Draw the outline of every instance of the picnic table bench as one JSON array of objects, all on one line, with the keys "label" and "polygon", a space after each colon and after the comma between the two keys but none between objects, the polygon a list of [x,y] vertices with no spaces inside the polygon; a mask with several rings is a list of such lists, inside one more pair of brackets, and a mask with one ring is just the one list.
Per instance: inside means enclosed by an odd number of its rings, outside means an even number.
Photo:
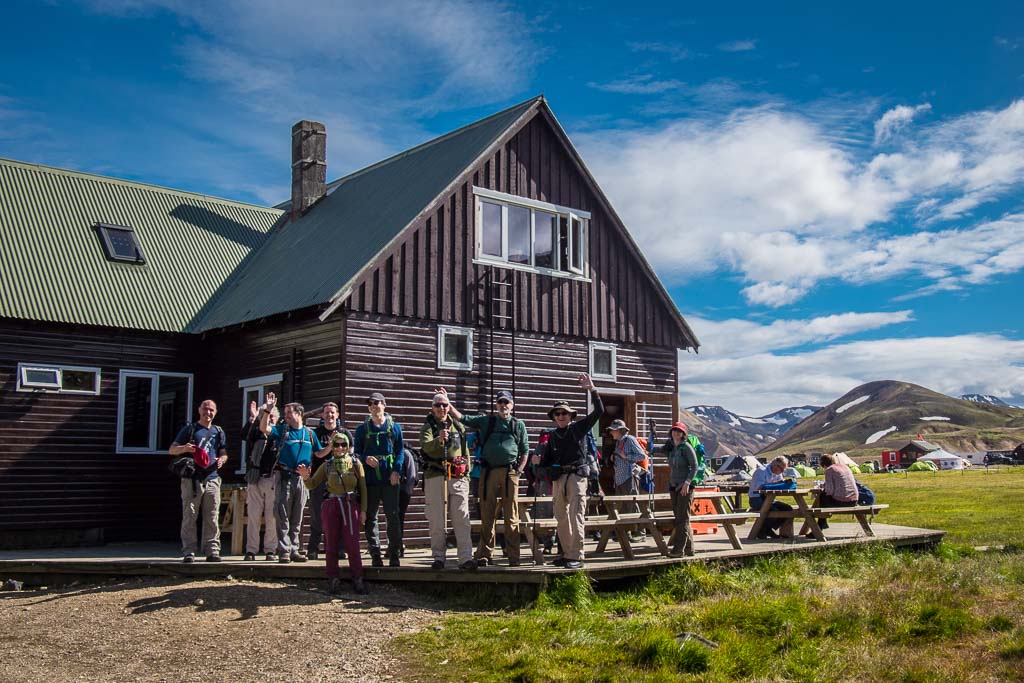
[{"label": "picnic table bench", "polygon": [[[769,489],[760,491],[764,499],[756,520],[748,535],[748,540],[756,538],[761,531],[768,519],[803,519],[800,531],[801,536],[809,532],[817,541],[827,541],[824,533],[817,521],[818,518],[829,518],[836,515],[853,515],[868,536],[875,536],[870,526],[870,517],[887,508],[887,504],[876,504],[868,506],[828,507],[821,507],[818,503],[821,493],[821,489],[797,489],[788,490]],[[778,497],[793,497],[797,509],[784,511],[772,510],[772,504]],[[807,495],[814,495],[814,503],[808,504]]]}]

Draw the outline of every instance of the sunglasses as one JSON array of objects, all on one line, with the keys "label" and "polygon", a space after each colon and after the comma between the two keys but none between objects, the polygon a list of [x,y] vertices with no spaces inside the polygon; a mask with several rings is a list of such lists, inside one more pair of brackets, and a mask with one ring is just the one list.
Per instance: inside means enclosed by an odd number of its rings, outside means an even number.
[{"label": "sunglasses", "polygon": [[555,417],[567,416],[571,414],[570,413],[566,411],[556,411],[551,414]]},{"label": "sunglasses", "polygon": [[369,403],[371,405],[384,405],[384,401],[373,399],[375,400],[370,400]]},{"label": "sunglasses", "polygon": [[451,405],[448,403],[434,403],[433,406],[439,408],[444,407],[448,407]]},{"label": "sunglasses", "polygon": [[341,444],[335,444],[331,447],[336,448],[349,448],[349,444],[345,443]]},{"label": "sunglasses", "polygon": [[497,400],[496,403],[500,405],[503,404],[510,404],[513,402],[507,399],[503,398]]}]

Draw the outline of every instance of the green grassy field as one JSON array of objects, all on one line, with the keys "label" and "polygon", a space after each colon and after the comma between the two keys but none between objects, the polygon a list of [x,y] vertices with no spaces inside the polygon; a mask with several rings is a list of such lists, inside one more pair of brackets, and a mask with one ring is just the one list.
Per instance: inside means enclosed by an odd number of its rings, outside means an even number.
[{"label": "green grassy field", "polygon": [[[396,650],[404,653],[403,678],[415,681],[826,681],[872,680],[921,681],[1024,680],[1024,547],[1020,521],[1024,508],[1019,493],[1024,487],[1024,468],[993,472],[861,476],[891,507],[879,521],[949,530],[950,542],[928,553],[898,552],[883,545],[762,559],[731,571],[696,563],[667,570],[632,590],[597,594],[584,574],[558,580],[532,605],[517,611],[451,615],[435,627],[399,640]],[[1003,545],[1002,551],[976,552],[972,546]]]}]

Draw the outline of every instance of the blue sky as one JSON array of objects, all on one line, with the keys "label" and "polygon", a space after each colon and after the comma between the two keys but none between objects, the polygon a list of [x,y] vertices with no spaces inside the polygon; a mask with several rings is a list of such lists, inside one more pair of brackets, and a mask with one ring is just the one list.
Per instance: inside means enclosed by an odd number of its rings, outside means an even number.
[{"label": "blue sky", "polygon": [[631,4],[590,2],[501,4],[484,2],[343,3],[309,0],[299,13],[288,3],[260,0],[202,3],[173,0],[99,0],[7,3],[0,35],[0,156],[99,173],[264,204],[279,202],[289,194],[289,126],[301,117],[322,120],[328,126],[330,179],[542,92],[702,340],[701,353],[681,356],[683,405],[705,403],[756,416],[791,404],[826,404],[860,383],[877,379],[909,380],[949,394],[987,392],[1024,404],[1024,340],[1020,312],[1024,283],[1024,14],[1019,2],[929,3],[718,3]]}]

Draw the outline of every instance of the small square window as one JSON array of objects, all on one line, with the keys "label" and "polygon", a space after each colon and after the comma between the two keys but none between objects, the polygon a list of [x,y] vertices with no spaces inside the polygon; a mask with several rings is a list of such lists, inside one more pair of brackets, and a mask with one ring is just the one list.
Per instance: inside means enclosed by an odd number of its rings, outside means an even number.
[{"label": "small square window", "polygon": [[17,391],[40,391],[76,394],[100,394],[100,369],[70,366],[53,366],[19,363]]},{"label": "small square window", "polygon": [[100,223],[97,227],[108,260],[130,262],[144,265],[145,259],[138,238],[133,228],[125,226],[116,226]]},{"label": "small square window", "polygon": [[56,367],[42,367],[20,366],[20,384],[22,388],[45,389],[60,389],[60,370]]},{"label": "small square window", "polygon": [[67,392],[98,393],[98,381],[99,373],[91,369],[72,369],[64,368],[61,373],[61,383],[60,387],[61,391]]},{"label": "small square window", "polygon": [[473,350],[473,332],[469,329],[444,326],[438,326],[438,368],[449,369],[472,370]]},{"label": "small square window", "polygon": [[590,374],[595,378],[616,381],[616,348],[613,344],[592,343],[590,346]]}]

